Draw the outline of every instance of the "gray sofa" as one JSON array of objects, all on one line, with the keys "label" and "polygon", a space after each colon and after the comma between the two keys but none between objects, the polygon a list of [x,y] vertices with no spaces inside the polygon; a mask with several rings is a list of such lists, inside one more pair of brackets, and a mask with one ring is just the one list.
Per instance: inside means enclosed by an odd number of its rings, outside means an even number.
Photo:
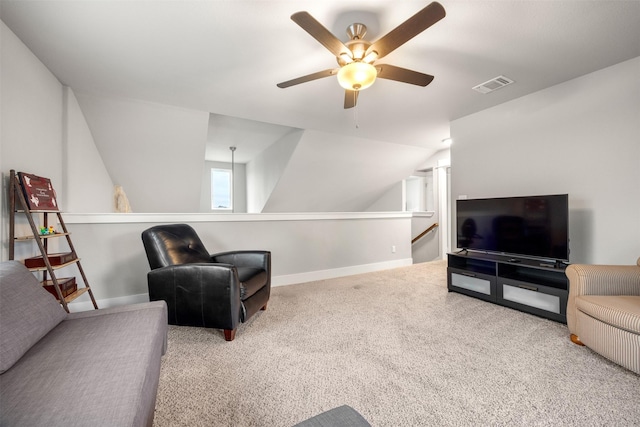
[{"label": "gray sofa", "polygon": [[168,329],[166,304],[162,301],[67,314],[49,293],[41,287],[36,278],[19,261],[0,262],[0,426],[151,426],[153,421],[161,358],[166,350]]}]

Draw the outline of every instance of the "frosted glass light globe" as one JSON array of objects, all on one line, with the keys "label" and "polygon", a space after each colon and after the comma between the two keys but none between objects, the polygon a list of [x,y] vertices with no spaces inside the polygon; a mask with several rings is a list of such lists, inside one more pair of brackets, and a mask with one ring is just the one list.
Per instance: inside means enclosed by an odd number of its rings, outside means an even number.
[{"label": "frosted glass light globe", "polygon": [[373,65],[363,62],[355,62],[345,65],[339,70],[337,76],[339,84],[346,89],[356,91],[365,89],[373,84],[377,76],[377,70]]}]

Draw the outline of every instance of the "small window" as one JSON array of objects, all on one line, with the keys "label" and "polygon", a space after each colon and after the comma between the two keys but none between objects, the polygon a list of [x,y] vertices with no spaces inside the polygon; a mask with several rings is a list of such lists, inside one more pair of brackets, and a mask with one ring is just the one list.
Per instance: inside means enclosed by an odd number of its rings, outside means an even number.
[{"label": "small window", "polygon": [[211,169],[211,210],[231,210],[233,207],[232,192],[232,174],[230,169]]}]

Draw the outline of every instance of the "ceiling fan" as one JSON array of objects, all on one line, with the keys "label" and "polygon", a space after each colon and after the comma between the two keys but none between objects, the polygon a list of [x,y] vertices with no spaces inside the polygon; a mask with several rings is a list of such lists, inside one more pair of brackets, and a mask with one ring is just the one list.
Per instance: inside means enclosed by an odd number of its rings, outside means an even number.
[{"label": "ceiling fan", "polygon": [[347,28],[347,33],[350,38],[346,43],[342,42],[306,11],[297,12],[290,18],[336,56],[339,67],[324,70],[290,80],[277,84],[279,88],[284,88],[330,76],[337,75],[338,81],[345,90],[344,109],[355,107],[359,91],[368,88],[377,77],[425,87],[433,80],[434,76],[398,67],[388,64],[374,64],[377,60],[382,58],[402,45],[446,16],[442,5],[437,2],[432,2],[389,33],[372,43],[364,39],[366,32],[366,25],[359,23],[354,23]]}]

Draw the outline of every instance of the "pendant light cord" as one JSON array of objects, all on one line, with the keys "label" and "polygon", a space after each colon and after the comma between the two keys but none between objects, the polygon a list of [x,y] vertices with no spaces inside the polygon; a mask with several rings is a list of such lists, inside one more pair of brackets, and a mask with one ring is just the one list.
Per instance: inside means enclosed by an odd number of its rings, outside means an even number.
[{"label": "pendant light cord", "polygon": [[235,146],[228,147],[231,151],[231,205],[232,209],[231,212],[234,213],[235,211],[235,199],[234,201],[235,195],[235,163],[234,156],[236,148]]}]

